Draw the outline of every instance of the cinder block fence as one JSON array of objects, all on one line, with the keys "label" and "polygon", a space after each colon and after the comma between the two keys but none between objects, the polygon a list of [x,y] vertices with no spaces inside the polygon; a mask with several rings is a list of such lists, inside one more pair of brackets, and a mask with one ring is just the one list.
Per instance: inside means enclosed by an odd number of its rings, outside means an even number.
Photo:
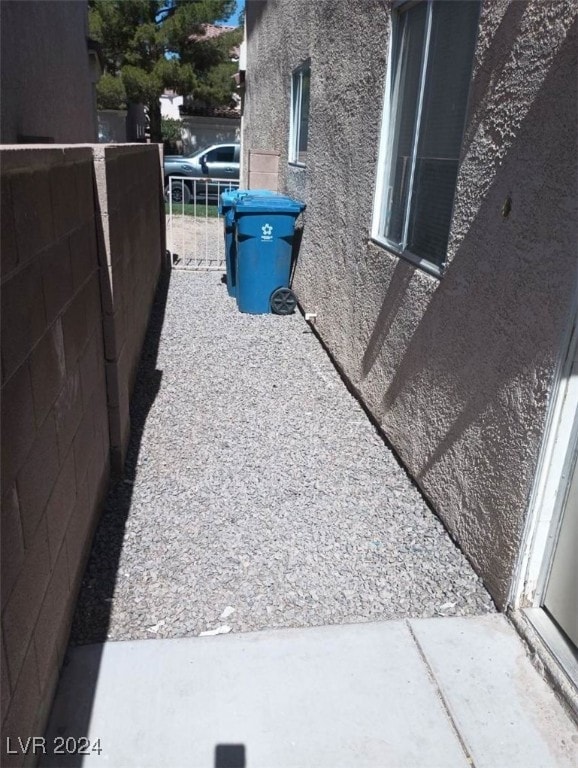
[{"label": "cinder block fence", "polygon": [[130,434],[129,401],[163,256],[164,220],[158,147],[141,145],[49,147],[3,147],[0,151],[1,191],[1,572],[2,630],[1,643],[2,765],[20,765],[23,758],[5,755],[7,737],[42,735],[66,647],[74,605],[89,548],[111,471],[121,471]]}]

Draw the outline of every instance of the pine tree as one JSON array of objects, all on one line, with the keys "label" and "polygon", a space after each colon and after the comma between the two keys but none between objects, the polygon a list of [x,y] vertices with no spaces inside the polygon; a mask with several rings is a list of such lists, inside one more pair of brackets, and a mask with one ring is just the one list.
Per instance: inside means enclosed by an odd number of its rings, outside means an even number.
[{"label": "pine tree", "polygon": [[235,0],[89,0],[89,23],[91,36],[100,43],[104,61],[104,72],[97,89],[99,108],[120,108],[128,102],[145,104],[148,114],[151,141],[161,142],[161,116],[159,98],[167,88],[181,95],[200,94],[205,98],[227,98],[227,84],[222,78],[223,66],[228,65],[228,49],[240,40],[240,33],[226,34],[210,40],[190,41],[191,35],[202,35],[204,24],[223,21],[235,11]]}]

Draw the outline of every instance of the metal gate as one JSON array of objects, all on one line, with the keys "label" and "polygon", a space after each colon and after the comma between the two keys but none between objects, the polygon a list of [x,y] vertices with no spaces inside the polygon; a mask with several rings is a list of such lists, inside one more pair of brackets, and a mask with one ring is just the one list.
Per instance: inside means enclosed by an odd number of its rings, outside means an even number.
[{"label": "metal gate", "polygon": [[169,184],[167,224],[167,247],[172,255],[173,267],[177,269],[223,271],[225,267],[223,224],[222,217],[219,213],[219,197],[222,191],[238,188],[239,182],[228,179],[213,179],[182,177],[173,176],[169,178]]}]

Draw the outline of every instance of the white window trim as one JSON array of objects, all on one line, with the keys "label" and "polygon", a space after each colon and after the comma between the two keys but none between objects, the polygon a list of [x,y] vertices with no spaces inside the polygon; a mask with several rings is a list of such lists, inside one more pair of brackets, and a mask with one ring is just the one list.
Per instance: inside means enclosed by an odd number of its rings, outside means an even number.
[{"label": "white window trim", "polygon": [[[394,13],[390,16],[389,31],[389,48],[387,60],[387,70],[377,168],[371,235],[371,240],[395,255],[417,266],[424,271],[436,277],[441,277],[447,265],[447,260],[440,265],[416,255],[407,249],[400,250],[398,246],[392,243],[383,235],[385,211],[385,180],[388,176],[391,154],[390,150],[393,139],[393,119],[391,99],[392,85],[393,38],[399,12],[408,10],[417,4],[418,0],[398,0],[393,7]],[[428,63],[432,21],[432,4],[426,0],[420,0],[428,5],[424,48],[428,55],[423,57],[422,70],[418,109],[416,119],[418,128],[413,143],[418,141],[422,110],[425,80],[424,74]],[[411,170],[410,189],[413,183],[415,167],[415,151]],[[404,239],[406,239],[409,220],[406,209]],[[408,195],[407,208],[411,205],[411,195]]]},{"label": "white window trim", "polygon": [[[298,160],[302,102],[302,85],[303,73],[311,69],[311,63],[308,59],[298,67],[293,70],[291,74],[290,108],[289,144],[288,161],[289,165],[305,168],[307,164]],[[296,75],[299,75],[298,90],[298,98],[295,102],[294,95],[294,83]],[[298,105],[297,109],[294,113],[294,103]]]},{"label": "white window trim", "polygon": [[515,610],[524,607],[540,608],[543,600],[549,570],[551,566],[561,520],[562,504],[569,472],[572,447],[576,442],[578,402],[578,377],[572,373],[578,342],[578,285],[575,290],[569,324],[566,330],[557,363],[538,463],[535,475],[523,537],[508,602]]},{"label": "white window trim", "polygon": [[[390,17],[389,38],[390,42],[387,63],[387,71],[377,169],[371,238],[374,242],[417,266],[432,275],[438,277],[442,275],[445,264],[439,265],[416,255],[407,249],[400,249],[383,235],[385,211],[385,180],[388,176],[391,154],[390,150],[393,137],[394,116],[392,112],[398,105],[391,105],[393,49],[393,37],[396,31],[397,12]],[[432,5],[428,2],[426,33],[424,39],[424,48],[428,55],[423,55],[421,82],[416,120],[418,127],[421,121],[425,80],[425,72],[428,63],[429,45],[431,35]],[[410,189],[413,183],[415,168],[415,153],[414,151],[410,176]],[[399,3],[394,10],[398,11],[403,7],[410,7],[416,3]],[[407,228],[409,224],[409,217],[406,209],[404,239],[407,237]],[[415,130],[414,144],[419,140],[419,130]],[[411,205],[411,195],[408,195],[407,208]]]}]

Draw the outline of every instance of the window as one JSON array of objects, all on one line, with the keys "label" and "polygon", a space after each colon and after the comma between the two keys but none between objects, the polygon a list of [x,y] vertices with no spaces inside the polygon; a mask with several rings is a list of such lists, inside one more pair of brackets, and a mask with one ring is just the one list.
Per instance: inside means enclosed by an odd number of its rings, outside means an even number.
[{"label": "window", "polygon": [[235,146],[224,146],[213,149],[207,154],[207,162],[221,162],[226,163],[234,161],[235,150]]},{"label": "window", "polygon": [[424,0],[417,3],[406,3],[395,12],[386,96],[374,221],[374,238],[432,272],[440,274],[445,264],[449,233],[478,23],[480,3],[469,0]]},{"label": "window", "polygon": [[289,162],[301,165],[306,165],[308,137],[310,94],[310,63],[308,62],[293,72],[292,81],[291,104],[290,140],[289,151]]}]

